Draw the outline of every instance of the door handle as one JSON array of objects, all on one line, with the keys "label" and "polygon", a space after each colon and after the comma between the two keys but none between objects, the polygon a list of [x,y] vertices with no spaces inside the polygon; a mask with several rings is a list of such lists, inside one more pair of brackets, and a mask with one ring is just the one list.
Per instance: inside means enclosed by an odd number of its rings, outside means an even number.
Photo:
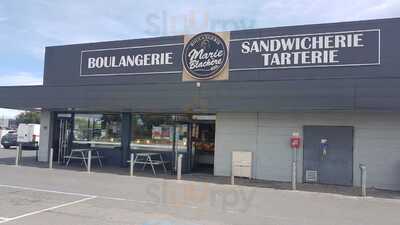
[{"label": "door handle", "polygon": [[328,148],[323,148],[322,151],[321,160],[325,160],[327,157],[327,152],[328,154],[327,149]]},{"label": "door handle", "polygon": [[326,158],[328,145],[328,139],[326,138],[322,138],[324,139],[321,139],[320,143],[320,147],[322,150],[322,161],[324,158],[325,156]]}]

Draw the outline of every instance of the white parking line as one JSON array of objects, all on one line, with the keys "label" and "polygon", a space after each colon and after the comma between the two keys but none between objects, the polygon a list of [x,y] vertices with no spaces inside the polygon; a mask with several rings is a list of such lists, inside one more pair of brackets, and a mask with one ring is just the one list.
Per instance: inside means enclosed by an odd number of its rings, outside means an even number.
[{"label": "white parking line", "polygon": [[[34,191],[51,193],[69,195],[84,197],[84,198],[76,201],[67,203],[52,207],[40,210],[11,218],[2,218],[5,220],[0,220],[0,224],[8,222],[14,220],[29,216],[42,213],[48,211],[76,204],[93,199],[101,199],[117,201],[124,201],[137,203],[142,204],[158,205],[161,204],[166,206],[175,207],[183,207],[193,209],[199,209],[202,207],[195,205],[188,204],[166,203],[158,201],[151,201],[131,199],[114,197],[106,196],[99,196],[86,194],[67,192],[43,189],[28,187],[9,185],[0,184],[0,187],[12,188],[17,189]],[[270,219],[276,219],[292,221],[291,219],[285,217],[263,216],[257,215],[260,217]],[[238,214],[243,212],[232,210],[226,210],[225,213],[234,214]]]},{"label": "white parking line", "polygon": [[17,189],[33,191],[40,192],[52,193],[56,194],[71,195],[83,197],[96,197],[98,196],[84,194],[78,193],[66,192],[50,190],[27,187],[19,186],[10,185],[6,185],[0,184],[0,187],[3,187]]},{"label": "white parking line", "polygon": [[[162,204],[158,201],[137,200],[133,199],[121,198],[105,196],[98,196],[86,194],[78,193],[66,192],[51,190],[43,189],[28,187],[21,186],[9,185],[0,184],[0,187],[3,187],[17,189],[32,191],[42,192],[60,194],[78,196],[88,198],[94,198],[110,200],[117,201],[124,201],[133,202],[141,204],[148,204],[155,205]],[[183,206],[188,208],[192,208],[194,209],[199,208],[198,206],[186,204],[163,203],[162,203],[163,204],[169,206],[177,206],[181,207]]]},{"label": "white parking line", "polygon": [[49,211],[64,207],[69,206],[80,203],[86,201],[96,198],[97,197],[93,196],[91,197],[86,197],[86,198],[71,202],[66,203],[52,207],[51,207],[44,209],[28,213],[18,216],[10,218],[5,218],[5,220],[1,221],[0,220],[0,224],[15,220],[20,219],[25,217],[34,215]]},{"label": "white parking line", "polygon": [[57,194],[66,195],[70,195],[74,196],[83,197],[83,199],[81,199],[71,202],[69,202],[55,206],[43,209],[28,213],[18,216],[10,218],[4,217],[0,217],[0,224],[15,220],[29,216],[38,214],[56,209],[76,204],[96,198],[97,198],[97,196],[78,193],[66,192],[50,190],[42,189],[27,187],[11,185],[0,184],[0,187],[24,190],[38,192],[43,192]]}]

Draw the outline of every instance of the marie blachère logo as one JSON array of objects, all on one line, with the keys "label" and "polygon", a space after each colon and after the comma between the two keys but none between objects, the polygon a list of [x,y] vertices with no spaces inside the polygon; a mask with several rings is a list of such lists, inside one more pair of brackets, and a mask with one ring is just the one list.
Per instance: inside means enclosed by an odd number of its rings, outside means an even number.
[{"label": "marie blach\u00e8re logo", "polygon": [[185,37],[185,46],[183,52],[182,60],[184,68],[183,76],[183,80],[189,81],[192,80],[224,80],[228,79],[227,69],[228,53],[227,39],[229,39],[229,33],[224,33],[216,34],[218,33],[205,32],[193,36]]}]

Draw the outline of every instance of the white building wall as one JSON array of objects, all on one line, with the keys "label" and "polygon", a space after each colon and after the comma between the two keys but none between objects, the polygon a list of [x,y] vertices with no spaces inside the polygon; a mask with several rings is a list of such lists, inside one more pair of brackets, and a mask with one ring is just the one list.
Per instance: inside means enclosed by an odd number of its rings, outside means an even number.
[{"label": "white building wall", "polygon": [[[230,169],[231,151],[244,150],[253,152],[255,157],[253,169],[254,178],[279,181],[290,181],[291,171],[291,150],[289,146],[289,138],[293,131],[302,133],[303,126],[308,125],[343,126],[354,126],[354,160],[353,177],[354,185],[359,186],[360,170],[358,164],[362,163],[367,166],[368,186],[378,188],[400,190],[400,115],[395,113],[357,113],[353,112],[333,113],[313,113],[218,113],[216,123],[215,175],[230,176]],[[298,181],[302,180],[303,152],[301,148],[299,152]]]},{"label": "white building wall", "polygon": [[[231,151],[247,151],[256,152],[257,130],[256,114],[250,113],[245,114],[217,114],[216,125],[216,138],[215,142],[216,148],[214,159],[214,165],[215,175],[229,176],[231,169]],[[254,175],[255,170],[253,170]]]},{"label": "white building wall", "polygon": [[41,124],[40,129],[40,138],[38,156],[38,160],[41,162],[48,162],[49,158],[49,150],[51,147],[51,119],[51,112],[42,110],[41,114],[40,123]]},{"label": "white building wall", "polygon": [[9,119],[1,118],[0,121],[0,127],[3,128],[8,128],[9,126],[9,122],[10,120]]}]

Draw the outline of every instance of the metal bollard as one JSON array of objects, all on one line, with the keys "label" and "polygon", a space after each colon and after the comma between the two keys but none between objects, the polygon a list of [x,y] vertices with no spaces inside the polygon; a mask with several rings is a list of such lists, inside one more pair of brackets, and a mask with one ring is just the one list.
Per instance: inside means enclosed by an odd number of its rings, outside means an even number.
[{"label": "metal bollard", "polygon": [[91,163],[92,159],[91,161],[92,157],[92,152],[90,149],[88,152],[88,159],[87,168],[89,175],[91,172]]},{"label": "metal bollard", "polygon": [[235,167],[234,163],[232,160],[232,164],[231,168],[232,166],[231,171],[231,185],[234,185],[235,183],[235,173],[234,175]]},{"label": "metal bollard", "polygon": [[134,162],[134,155],[135,154],[131,153],[130,158],[130,176],[133,176],[133,172]]},{"label": "metal bollard", "polygon": [[291,179],[292,185],[292,190],[296,190],[297,188],[296,184],[297,182],[297,153],[298,149],[296,149],[292,151],[292,175]]},{"label": "metal bollard", "polygon": [[364,164],[360,164],[361,176],[361,196],[365,197],[366,195],[367,197],[366,188],[366,166]]},{"label": "metal bollard", "polygon": [[297,189],[296,184],[296,180],[297,172],[296,174],[297,168],[296,162],[292,162],[292,190],[296,190]]},{"label": "metal bollard", "polygon": [[183,155],[181,154],[179,154],[178,158],[177,173],[177,180],[181,180],[181,176],[182,164],[182,159]]},{"label": "metal bollard", "polygon": [[53,159],[54,149],[52,148],[50,148],[49,163],[49,169],[52,169],[53,167]]},{"label": "metal bollard", "polygon": [[20,165],[21,153],[21,145],[19,145],[18,147],[17,145],[16,153],[15,166],[19,166]]}]

